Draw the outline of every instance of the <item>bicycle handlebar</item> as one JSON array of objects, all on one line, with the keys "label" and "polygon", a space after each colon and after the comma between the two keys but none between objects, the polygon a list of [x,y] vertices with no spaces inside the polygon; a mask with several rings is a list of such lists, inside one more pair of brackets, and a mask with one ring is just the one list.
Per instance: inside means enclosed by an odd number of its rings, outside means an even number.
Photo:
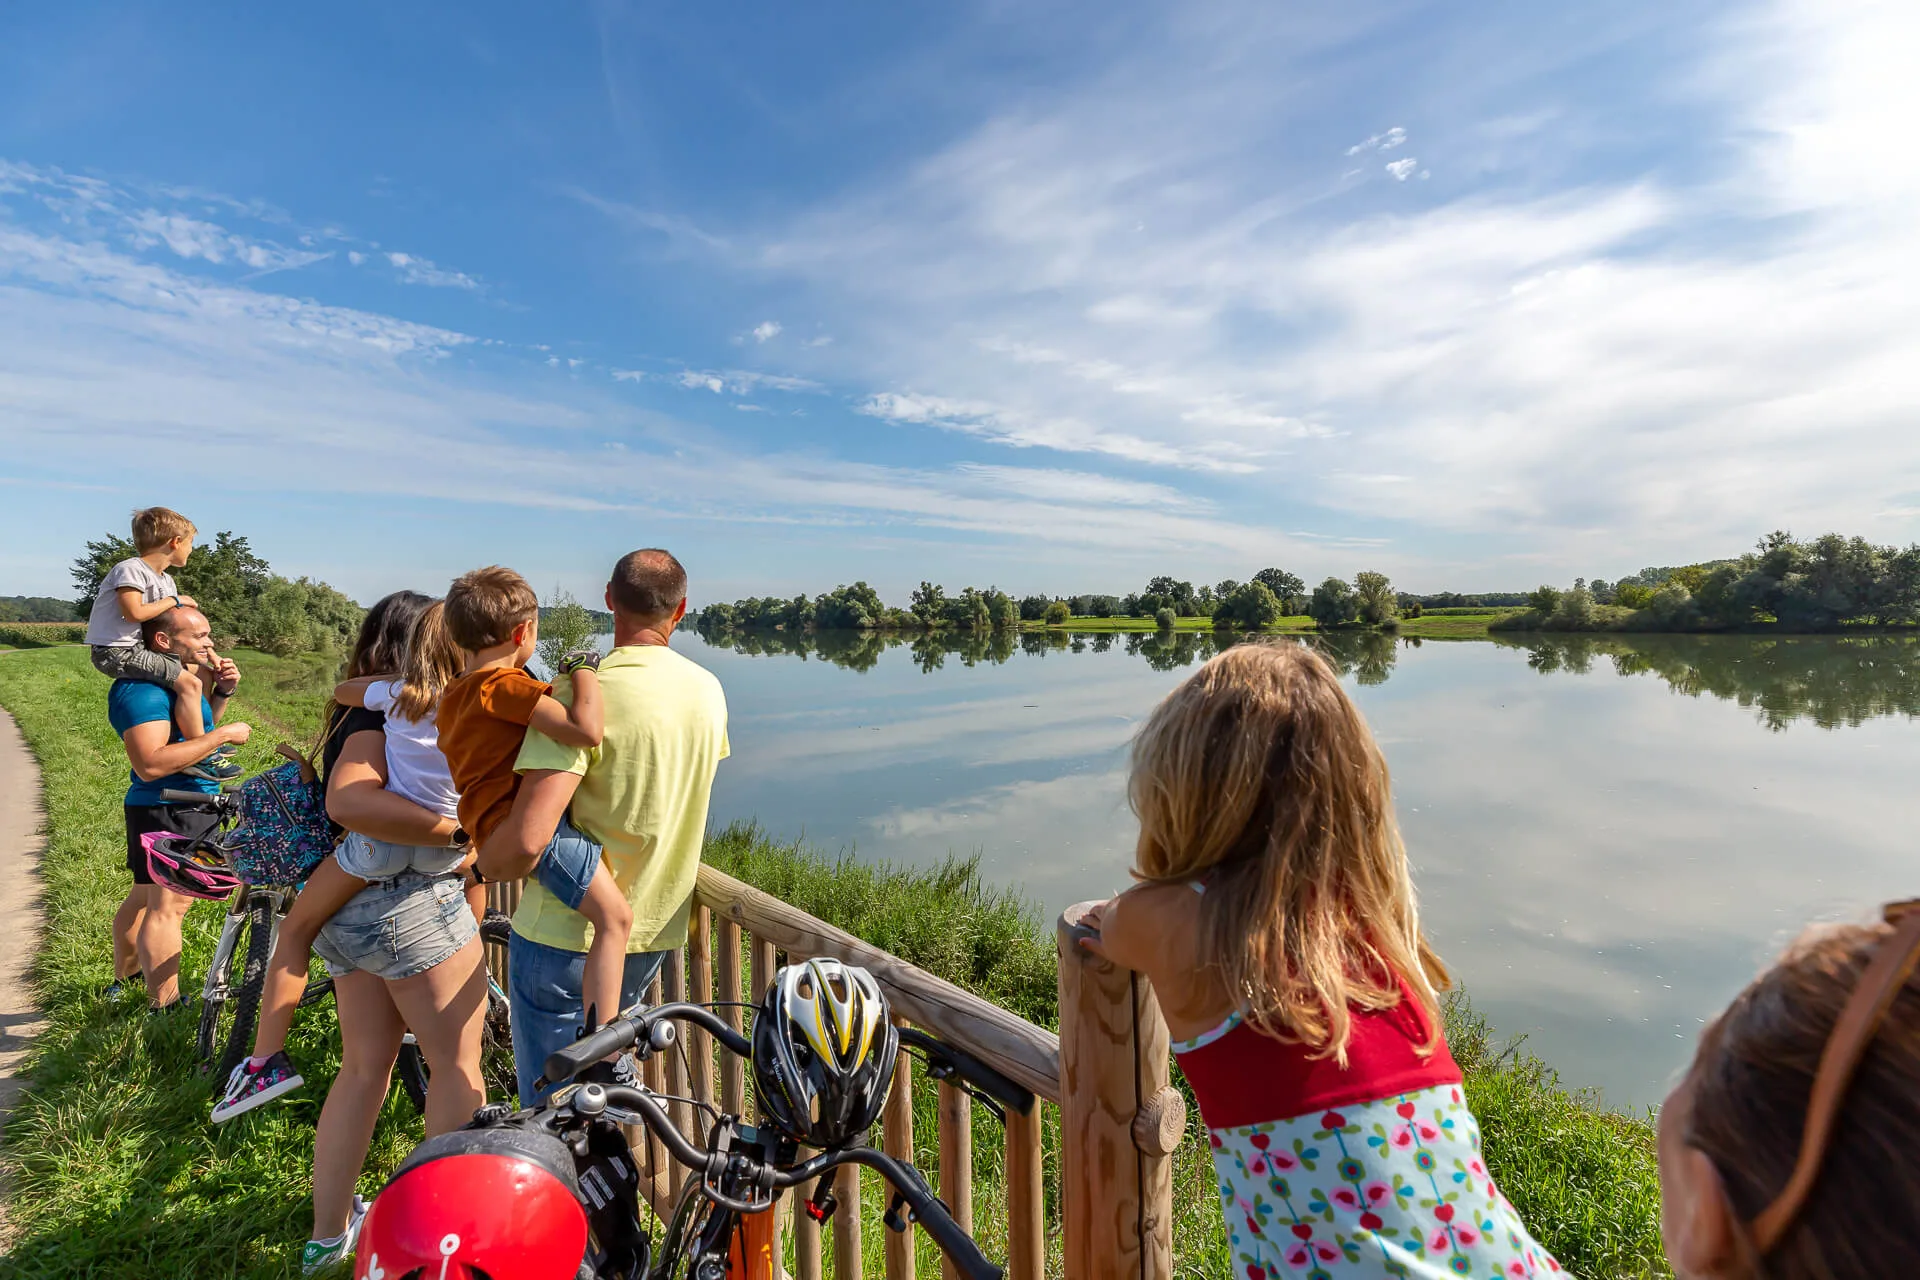
[{"label": "bicycle handlebar", "polygon": [[1005,1107],[1023,1115],[1031,1114],[1035,1101],[1033,1093],[971,1055],[916,1028],[902,1026],[897,1034],[903,1047],[916,1048],[926,1054],[936,1080],[947,1074],[956,1075]]},{"label": "bicycle handlebar", "polygon": [[[824,1152],[785,1171],[756,1163],[750,1179],[771,1190],[796,1187],[844,1164],[855,1163],[870,1166],[888,1180],[938,1247],[969,1280],[1003,1280],[1004,1271],[985,1257],[973,1239],[961,1229],[946,1207],[909,1166],[871,1147],[850,1147]],[[623,1086],[585,1085],[571,1101],[575,1110],[595,1115],[612,1105],[636,1113],[672,1157],[704,1177],[723,1173],[729,1161],[740,1156],[698,1148],[675,1125],[658,1099],[648,1092]],[[728,1208],[751,1210],[755,1207],[718,1200]],[[664,1010],[682,1006],[660,1006]]]},{"label": "bicycle handlebar", "polygon": [[217,806],[227,798],[225,793],[208,793],[167,788],[160,791],[159,798],[163,804],[176,805]]},{"label": "bicycle handlebar", "polygon": [[702,1006],[684,1003],[672,1003],[652,1007],[642,1012],[612,1020],[594,1032],[550,1054],[542,1066],[542,1079],[548,1083],[570,1080],[591,1064],[640,1043],[649,1036],[654,1025],[663,1020],[693,1022],[711,1034],[731,1051],[743,1057],[751,1057],[751,1043],[714,1012]]}]

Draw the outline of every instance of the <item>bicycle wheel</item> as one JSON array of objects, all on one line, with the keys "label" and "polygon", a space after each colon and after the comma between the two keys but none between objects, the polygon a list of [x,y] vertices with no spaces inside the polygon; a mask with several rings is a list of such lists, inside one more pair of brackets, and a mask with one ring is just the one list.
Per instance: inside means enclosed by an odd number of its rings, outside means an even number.
[{"label": "bicycle wheel", "polygon": [[[219,1044],[220,1017],[232,992],[233,958],[244,930],[246,916],[229,911],[223,922],[221,936],[209,965],[202,993],[202,1005],[196,1039],[198,1069],[204,1074],[214,1067]],[[223,1078],[217,1087],[225,1087]]]},{"label": "bicycle wheel", "polygon": [[396,1064],[396,1074],[403,1089],[416,1111],[424,1116],[429,1075],[424,1056],[410,1033],[402,1044]]},{"label": "bicycle wheel", "polygon": [[215,1073],[216,1087],[222,1089],[234,1066],[251,1053],[254,1032],[267,969],[273,944],[272,907],[266,895],[249,895],[242,945],[236,944],[235,956],[239,963],[238,979],[225,1005],[232,1017],[219,1019],[226,1022],[225,1049]]},{"label": "bicycle wheel", "polygon": [[648,1280],[700,1280],[696,1267],[702,1256],[711,1253],[717,1244],[721,1260],[726,1257],[725,1243],[732,1230],[736,1215],[730,1210],[720,1209],[700,1191],[701,1179],[689,1175],[667,1227],[662,1236],[661,1246],[648,1273]]}]

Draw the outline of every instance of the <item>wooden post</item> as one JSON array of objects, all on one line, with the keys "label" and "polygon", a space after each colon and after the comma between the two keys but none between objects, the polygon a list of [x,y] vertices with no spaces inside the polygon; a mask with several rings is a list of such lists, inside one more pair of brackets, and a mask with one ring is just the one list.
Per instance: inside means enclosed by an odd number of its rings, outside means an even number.
[{"label": "wooden post", "polygon": [[[972,1126],[970,1097],[965,1090],[943,1081],[938,1090],[939,1192],[961,1231],[971,1234],[973,1229],[971,1166],[972,1162]],[[942,1280],[964,1280],[955,1265],[942,1254]]]},{"label": "wooden post", "polygon": [[[696,903],[691,913],[688,963],[691,989],[690,998],[693,1003],[704,1005],[713,1002],[711,911],[705,904]],[[689,1050],[692,1062],[691,1096],[698,1102],[711,1103],[713,1099],[713,1043],[711,1034],[694,1026],[690,1031]],[[709,1122],[705,1114],[696,1110],[696,1125],[703,1139]]]},{"label": "wooden post", "polygon": [[1090,932],[1078,923],[1093,903],[1083,903],[1063,913],[1056,927],[1059,978],[1063,1245],[1066,1274],[1074,1280],[1171,1280],[1171,1167],[1167,1155],[1142,1152],[1135,1138],[1135,1117],[1169,1084],[1169,1036],[1145,978],[1099,958],[1078,944]]},{"label": "wooden post", "polygon": [[[903,1051],[898,1053],[891,1089],[884,1105],[882,1142],[885,1153],[905,1163],[912,1163],[914,1153],[911,1055]],[[884,1234],[884,1259],[886,1280],[915,1280],[914,1229],[909,1225],[906,1231],[896,1233],[889,1229]]]},{"label": "wooden post", "polygon": [[[719,991],[716,997],[719,1001],[738,1002],[741,998],[741,954],[742,938],[740,926],[731,920],[722,919],[719,931],[718,979]],[[741,1116],[744,1109],[744,1061],[733,1053],[722,1054],[722,1109],[727,1115]],[[743,1024],[742,1010],[736,1006],[723,1006],[720,1011],[735,1032],[741,1031]]]},{"label": "wooden post", "polygon": [[834,1261],[834,1280],[863,1280],[863,1253],[860,1192],[860,1167],[852,1163],[839,1167],[834,1185],[838,1206],[831,1220]]},{"label": "wooden post", "polygon": [[[813,1184],[809,1183],[794,1188],[790,1194],[795,1208],[795,1234],[796,1280],[822,1280],[822,1245],[820,1225],[802,1206],[802,1202],[812,1193]],[[814,1149],[802,1147],[799,1154],[802,1162],[818,1153]]]},{"label": "wooden post", "polygon": [[[774,944],[756,934],[752,936],[750,955],[749,989],[747,1000],[758,1002],[772,982],[775,971],[776,952]],[[775,1280],[780,1280],[785,1254],[780,1246],[784,1241],[794,1198],[783,1194],[769,1214],[773,1221],[775,1248]]]},{"label": "wooden post", "polygon": [[[1027,1116],[1010,1109],[1005,1114],[1006,1169],[1009,1218],[1007,1280],[1044,1280],[1046,1236],[1042,1149],[1042,1117],[1038,1106]],[[1079,1280],[1077,1273],[1068,1272],[1075,1280]]]},{"label": "wooden post", "polygon": [[[676,949],[668,952],[663,964],[662,998],[664,1003],[679,1003],[685,1000],[684,952]],[[680,1046],[675,1045],[659,1056],[664,1057],[665,1093],[671,1097],[686,1097],[688,1086],[686,1062]],[[667,1110],[676,1127],[684,1134],[692,1134],[690,1107],[685,1102],[668,1102]],[[677,1203],[683,1180],[688,1172],[678,1161],[668,1158],[668,1188]]]}]

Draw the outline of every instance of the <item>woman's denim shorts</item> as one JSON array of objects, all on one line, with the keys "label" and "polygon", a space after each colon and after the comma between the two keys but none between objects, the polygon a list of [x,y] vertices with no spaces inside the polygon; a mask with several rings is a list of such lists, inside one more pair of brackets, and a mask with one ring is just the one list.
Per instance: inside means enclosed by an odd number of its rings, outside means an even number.
[{"label": "woman's denim shorts", "polygon": [[427,972],[454,955],[477,935],[477,925],[465,896],[464,878],[457,875],[427,876],[409,872],[390,880],[372,883],[347,903],[321,930],[314,945],[335,978],[360,970],[390,982]]}]

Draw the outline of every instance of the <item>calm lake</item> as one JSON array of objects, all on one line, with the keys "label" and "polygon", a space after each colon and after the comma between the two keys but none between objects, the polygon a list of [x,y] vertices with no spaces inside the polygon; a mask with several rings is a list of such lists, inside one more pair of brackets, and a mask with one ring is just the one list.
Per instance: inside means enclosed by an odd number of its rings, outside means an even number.
[{"label": "calm lake", "polygon": [[[1907,639],[1670,637],[1441,642],[1358,635],[1327,646],[1387,752],[1429,936],[1480,1009],[1504,1035],[1520,1035],[1572,1085],[1598,1087],[1615,1106],[1656,1104],[1701,1026],[1806,919],[1867,913],[1883,900],[1920,895],[1916,779],[1920,779],[1920,643]],[[1123,798],[1126,751],[1132,732],[1161,696],[1215,650],[1211,635],[1018,636],[990,642],[827,636],[824,644],[762,636],[719,645],[682,632],[673,645],[720,676],[730,701],[732,753],[714,788],[714,822],[755,819],[772,834],[865,859],[920,864],[977,854],[989,880],[1018,887],[1051,918],[1062,906],[1124,887],[1135,830]]]}]

